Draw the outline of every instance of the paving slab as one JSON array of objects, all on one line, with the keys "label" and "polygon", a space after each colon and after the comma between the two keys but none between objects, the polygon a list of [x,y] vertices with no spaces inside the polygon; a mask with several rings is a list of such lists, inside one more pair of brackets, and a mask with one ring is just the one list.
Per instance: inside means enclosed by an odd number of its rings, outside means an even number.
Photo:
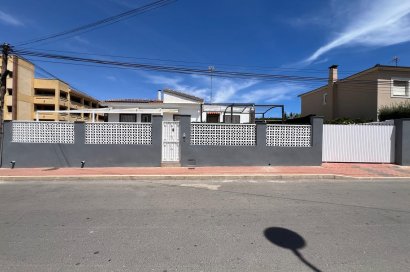
[{"label": "paving slab", "polygon": [[128,179],[132,180],[145,179],[207,179],[211,178],[218,179],[234,178],[239,179],[247,179],[251,178],[258,179],[348,179],[352,178],[359,179],[405,179],[410,178],[410,167],[401,166],[390,164],[368,164],[346,163],[325,163],[320,166],[268,166],[214,167],[119,167],[93,168],[18,168],[10,169],[4,168],[0,169],[0,180],[6,181],[31,180],[42,180],[46,179],[51,180],[72,179],[72,180],[108,179],[112,180],[119,179]]}]

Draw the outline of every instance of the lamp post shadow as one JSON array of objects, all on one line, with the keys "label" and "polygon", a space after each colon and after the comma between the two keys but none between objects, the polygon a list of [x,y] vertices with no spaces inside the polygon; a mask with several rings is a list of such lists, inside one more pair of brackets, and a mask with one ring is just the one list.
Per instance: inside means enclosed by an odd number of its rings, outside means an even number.
[{"label": "lamp post shadow", "polygon": [[323,272],[320,270],[311,263],[304,258],[302,254],[298,251],[306,246],[306,243],[302,236],[299,235],[299,234],[288,229],[277,227],[270,227],[272,228],[267,228],[264,232],[265,237],[272,243],[277,246],[283,248],[287,249],[292,251],[294,255],[298,257],[298,259],[311,269],[316,272]]}]

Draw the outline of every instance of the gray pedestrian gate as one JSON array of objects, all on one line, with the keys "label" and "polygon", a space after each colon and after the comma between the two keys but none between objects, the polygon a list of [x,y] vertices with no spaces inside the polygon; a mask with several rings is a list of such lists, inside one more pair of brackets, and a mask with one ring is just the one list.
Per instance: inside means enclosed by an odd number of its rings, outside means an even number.
[{"label": "gray pedestrian gate", "polygon": [[167,162],[176,163],[180,161],[180,154],[179,131],[179,121],[163,121],[162,124],[162,162]]}]

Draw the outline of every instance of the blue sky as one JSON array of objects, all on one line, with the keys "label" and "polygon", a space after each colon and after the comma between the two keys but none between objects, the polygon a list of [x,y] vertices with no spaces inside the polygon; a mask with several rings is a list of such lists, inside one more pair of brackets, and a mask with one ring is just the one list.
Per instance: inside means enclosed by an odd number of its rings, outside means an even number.
[{"label": "blue sky", "polygon": [[[378,63],[392,65],[393,55],[400,58],[399,64],[405,66],[410,65],[409,45],[410,37],[410,1],[397,0],[283,1],[259,0],[246,1],[230,0],[179,0],[172,4],[103,28],[67,39],[33,45],[37,49],[81,52],[89,54],[118,55],[132,57],[136,59],[112,57],[108,59],[177,66],[183,65],[207,69],[212,64],[216,69],[305,76],[327,77],[327,66],[338,64],[341,77],[371,67]],[[0,40],[14,44],[95,21],[150,2],[149,0],[81,0],[64,1],[42,0],[16,0],[4,2],[0,8]],[[100,99],[119,98],[155,98],[157,89],[171,88],[203,97],[208,101],[210,94],[210,77],[142,71],[58,64],[32,59],[35,63],[81,90]],[[287,112],[300,112],[300,102],[297,95],[318,86],[307,82],[262,82],[253,80],[213,78],[213,102],[247,102],[285,104]],[[108,58],[94,55],[84,55],[85,57]]]}]

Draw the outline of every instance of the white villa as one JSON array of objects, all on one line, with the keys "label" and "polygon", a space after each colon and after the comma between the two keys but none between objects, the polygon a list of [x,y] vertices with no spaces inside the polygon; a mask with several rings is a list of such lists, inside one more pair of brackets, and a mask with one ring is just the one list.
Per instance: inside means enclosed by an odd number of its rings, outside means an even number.
[{"label": "white villa", "polygon": [[105,121],[112,122],[151,122],[151,115],[163,115],[163,121],[174,121],[174,115],[191,115],[191,122],[226,123],[253,123],[255,119],[255,112],[253,104],[206,104],[203,99],[195,96],[172,90],[166,89],[158,92],[157,99],[153,100],[145,99],[113,99],[100,102],[102,106],[108,109],[104,111],[108,117]]}]

